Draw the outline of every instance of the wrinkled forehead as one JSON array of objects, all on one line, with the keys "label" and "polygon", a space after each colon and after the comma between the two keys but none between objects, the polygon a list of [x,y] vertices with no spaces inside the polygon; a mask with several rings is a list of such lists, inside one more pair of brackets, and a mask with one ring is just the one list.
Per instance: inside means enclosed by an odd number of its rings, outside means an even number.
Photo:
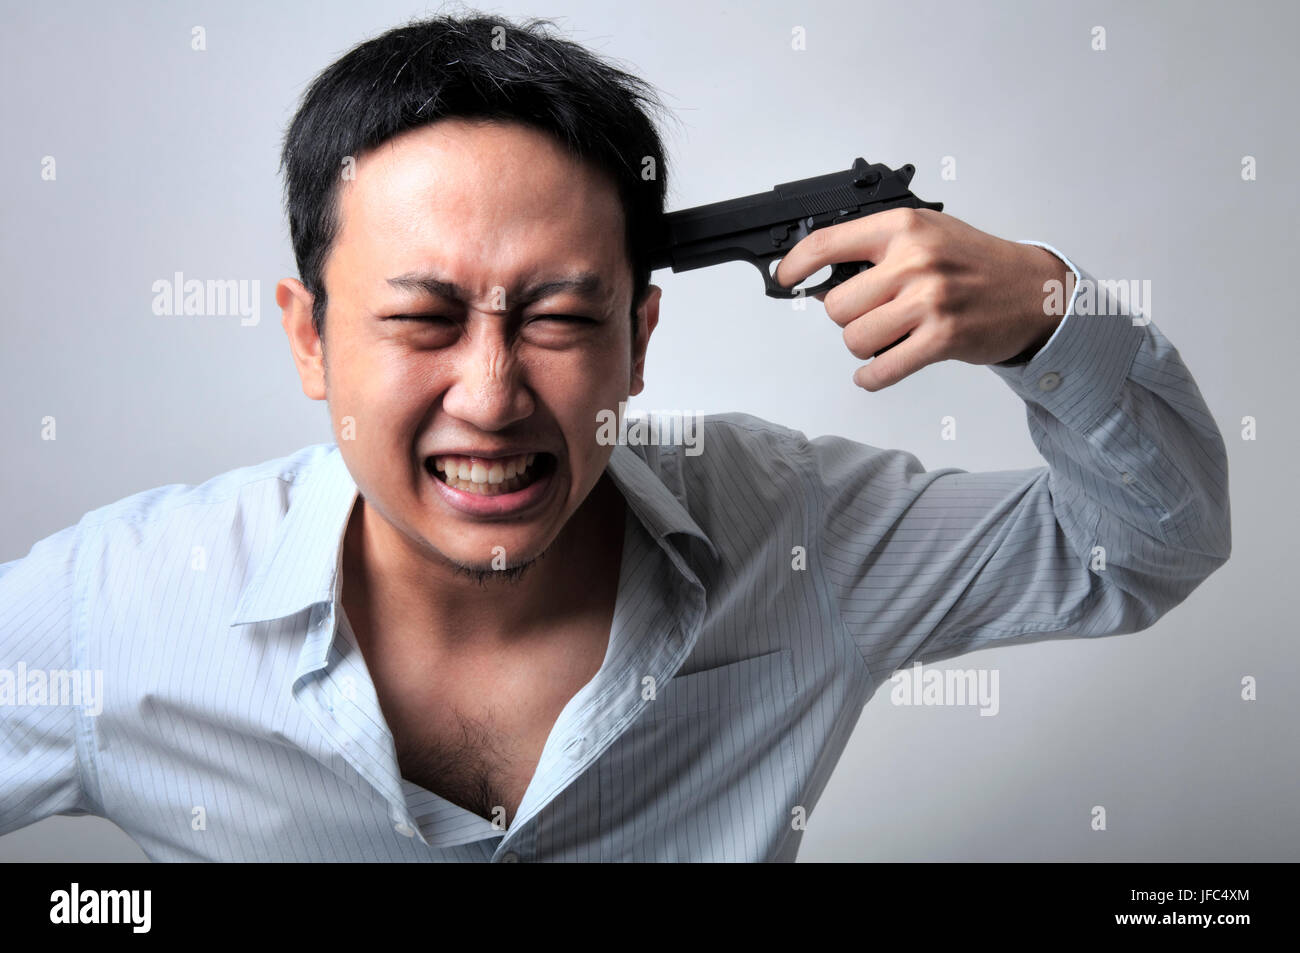
[{"label": "wrinkled forehead", "polygon": [[436,251],[446,267],[492,257],[504,266],[539,249],[564,249],[612,268],[621,259],[623,214],[614,185],[600,170],[577,159],[547,133],[514,123],[445,120],[404,133],[355,159],[352,179],[344,178],[340,194],[341,227],[338,241],[365,256],[373,254],[391,262],[394,256],[425,257]]}]

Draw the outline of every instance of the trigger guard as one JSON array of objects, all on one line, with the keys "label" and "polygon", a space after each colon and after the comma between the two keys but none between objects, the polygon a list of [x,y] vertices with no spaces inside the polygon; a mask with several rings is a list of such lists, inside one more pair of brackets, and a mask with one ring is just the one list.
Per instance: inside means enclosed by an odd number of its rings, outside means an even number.
[{"label": "trigger guard", "polygon": [[874,266],[869,262],[841,262],[833,265],[831,275],[819,284],[805,288],[787,288],[777,283],[770,272],[771,261],[759,268],[763,274],[769,296],[785,299],[794,299],[800,297],[812,297],[827,292],[852,277]]},{"label": "trigger guard", "polygon": [[843,282],[843,278],[837,280],[834,274],[822,282],[815,286],[807,288],[801,288],[788,289],[791,293],[790,298],[802,297],[809,298],[830,290]]},{"label": "trigger guard", "polygon": [[774,288],[781,293],[774,298],[813,298],[817,295],[825,293],[872,267],[870,261],[840,261],[831,267],[831,275],[826,280],[812,287],[785,287],[776,283],[776,279],[763,272],[768,281],[768,289]]}]

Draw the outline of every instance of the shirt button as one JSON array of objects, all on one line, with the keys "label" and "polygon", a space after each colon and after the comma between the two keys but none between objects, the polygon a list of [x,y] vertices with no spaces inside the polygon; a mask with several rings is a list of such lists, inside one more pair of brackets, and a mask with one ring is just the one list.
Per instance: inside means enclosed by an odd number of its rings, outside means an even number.
[{"label": "shirt button", "polygon": [[404,822],[396,825],[395,827],[395,831],[404,836],[410,838],[414,836],[415,830]]},{"label": "shirt button", "polygon": [[1132,484],[1134,480],[1130,473],[1124,471],[1121,475],[1122,482],[1126,484]]},{"label": "shirt button", "polygon": [[1047,391],[1051,391],[1057,388],[1061,381],[1061,376],[1056,372],[1047,372],[1040,377],[1038,383],[1040,390]]},{"label": "shirt button", "polygon": [[501,862],[506,863],[515,863],[519,861],[519,857],[517,853],[513,852],[507,852],[501,856]]}]

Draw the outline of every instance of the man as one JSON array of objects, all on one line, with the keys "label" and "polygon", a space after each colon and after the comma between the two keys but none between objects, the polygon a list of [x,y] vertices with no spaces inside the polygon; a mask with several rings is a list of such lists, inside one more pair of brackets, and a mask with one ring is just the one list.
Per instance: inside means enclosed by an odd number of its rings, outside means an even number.
[{"label": "man", "polygon": [[[1221,436],[1179,356],[1155,327],[1128,314],[1083,316],[1073,307],[1088,276],[1046,246],[1001,240],[941,213],[896,210],[814,233],[789,252],[776,277],[790,287],[832,262],[868,259],[877,265],[821,297],[858,358],[908,336],[854,375],[871,392],[943,359],[990,365],[1027,403],[1031,431],[1050,466],[1015,472],[924,471],[913,455],[795,431],[740,413],[707,417],[698,447],[610,445],[598,423],[643,388],[648,341],[658,321],[661,289],[649,284],[647,237],[664,206],[665,167],[644,84],[532,24],[477,17],[416,22],[356,47],[314,81],[289,129],[284,150],[289,217],[301,278],[281,281],[276,295],[305,395],[327,403],[336,440],[190,487],[161,487],[97,510],[0,569],[0,666],[32,672],[103,673],[102,711],[37,691],[0,709],[0,834],[55,813],[109,816],[157,860],[788,860],[865,703],[893,670],[999,643],[1140,631],[1179,603],[1230,554],[1226,460]],[[1043,309],[1050,283],[1073,288],[1067,307]]]}]

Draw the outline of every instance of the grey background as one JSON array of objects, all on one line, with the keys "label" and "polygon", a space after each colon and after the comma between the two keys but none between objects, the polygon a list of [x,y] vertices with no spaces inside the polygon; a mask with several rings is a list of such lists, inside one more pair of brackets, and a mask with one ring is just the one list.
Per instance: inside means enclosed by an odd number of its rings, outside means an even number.
[{"label": "grey background", "polygon": [[[1298,336],[1294,301],[1298,76],[1292,46],[1300,21],[1293,4],[931,2],[675,3],[543,3],[483,7],[513,16],[554,16],[565,33],[654,82],[682,123],[666,125],[672,209],[764,190],[776,183],[845,168],[852,158],[917,166],[915,193],[995,236],[1048,241],[1098,277],[1152,280],[1152,319],[1180,350],[1224,432],[1230,457],[1234,548],[1231,561],[1149,631],[1119,639],[1051,642],[988,650],[943,664],[1000,669],[1002,712],[890,706],[887,684],[872,701],[809,823],[800,860],[1294,860],[1300,858],[1296,741],[1297,633],[1292,609],[1297,468],[1293,372]],[[188,483],[331,438],[325,407],[302,396],[274,301],[275,281],[296,274],[280,203],[278,143],[307,81],[349,47],[436,5],[307,3],[6,4],[0,39],[0,198],[4,299],[0,360],[0,561],[12,559],[91,509],[154,485]],[[816,301],[801,313],[763,295],[758,273],[740,263],[679,275],[656,273],[665,295],[638,408],[714,412],[744,410],[814,434],[831,433],[914,452],[928,468],[1013,469],[1040,465],[1019,399],[986,368],[948,361],[873,395],[851,384],[856,362]],[[100,818],[52,818],[0,839],[0,860],[145,859],[120,829]],[[181,270],[191,277],[260,279],[261,323],[243,328],[238,317],[164,318],[151,313],[152,282]],[[1257,676],[1259,700],[1240,701],[1240,678]],[[1108,831],[1090,831],[1090,808],[1107,806]],[[959,440],[941,440],[940,418],[957,416]],[[1258,181],[1241,181],[1242,156],[1257,157]],[[43,155],[57,158],[57,182],[40,181]],[[57,417],[58,440],[39,439],[43,416]],[[206,27],[207,51],[190,50],[190,28]],[[1258,418],[1258,440],[1240,439],[1244,415]],[[940,179],[941,157],[957,158],[957,180]],[[1093,26],[1105,26],[1108,50],[1090,49]],[[807,50],[791,50],[793,27],[806,28]]]}]

